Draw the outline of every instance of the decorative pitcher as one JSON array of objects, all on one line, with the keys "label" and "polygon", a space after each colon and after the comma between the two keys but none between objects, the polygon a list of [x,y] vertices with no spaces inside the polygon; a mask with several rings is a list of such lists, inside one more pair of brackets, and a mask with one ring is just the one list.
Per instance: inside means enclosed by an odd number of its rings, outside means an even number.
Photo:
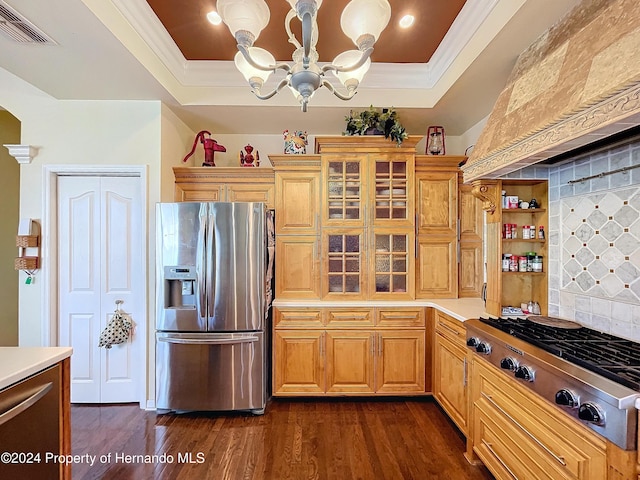
[{"label": "decorative pitcher", "polygon": [[284,154],[306,154],[306,146],[308,145],[307,138],[307,131],[292,131],[286,130],[283,132],[284,138]]}]

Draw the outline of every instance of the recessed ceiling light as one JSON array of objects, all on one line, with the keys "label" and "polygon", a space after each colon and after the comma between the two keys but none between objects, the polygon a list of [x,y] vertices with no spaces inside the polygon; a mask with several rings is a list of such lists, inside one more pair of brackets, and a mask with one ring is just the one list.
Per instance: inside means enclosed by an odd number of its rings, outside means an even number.
[{"label": "recessed ceiling light", "polygon": [[215,11],[210,11],[212,12],[207,13],[206,18],[207,16],[208,21],[214,25],[219,25],[223,22],[219,14]]},{"label": "recessed ceiling light", "polygon": [[408,28],[414,24],[415,18],[413,15],[407,14],[402,17],[399,21],[399,26],[402,28]]}]

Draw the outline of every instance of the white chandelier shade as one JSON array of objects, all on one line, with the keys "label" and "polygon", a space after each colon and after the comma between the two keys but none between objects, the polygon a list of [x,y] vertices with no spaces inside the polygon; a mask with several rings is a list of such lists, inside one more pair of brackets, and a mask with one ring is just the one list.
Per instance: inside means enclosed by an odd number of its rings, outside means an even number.
[{"label": "white chandelier shade", "polygon": [[[278,63],[268,51],[253,45],[269,21],[270,13],[265,0],[217,0],[217,11],[234,36],[239,50],[234,59],[235,65],[249,83],[258,99],[270,99],[287,85],[301,104],[302,110],[306,112],[309,100],[318,88],[324,86],[339,99],[348,100],[352,98],[371,64],[370,57],[375,43],[390,20],[391,10],[388,0],[351,0],[343,10],[341,18],[341,26],[344,32],[357,46],[359,50],[349,50],[338,55],[331,64],[319,66],[316,48],[318,37],[317,12],[323,0],[286,0],[292,7],[285,19],[285,29],[295,49],[292,55],[293,64]],[[260,90],[271,74],[281,69],[287,74],[272,92],[264,94]],[[302,22],[302,43],[293,35],[290,24],[295,17]],[[346,89],[346,93],[339,93],[324,75],[331,71]]]},{"label": "white chandelier shade", "polygon": [[373,36],[373,42],[377,41],[381,33],[389,22],[391,15],[391,9],[387,0],[351,0],[345,7],[341,15],[340,23],[343,31],[359,48],[360,46],[359,41],[361,41],[369,35]]},{"label": "white chandelier shade", "polygon": [[[236,67],[243,75],[247,81],[251,81],[251,78],[257,77],[261,79],[264,84],[271,74],[271,70],[255,68],[247,61],[242,52],[238,51],[235,56],[234,60]],[[270,65],[274,65],[276,61],[272,54],[266,50],[258,47],[250,47],[248,50],[250,55],[255,61],[257,63],[266,67]]]},{"label": "white chandelier shade", "polygon": [[257,39],[261,31],[265,28],[269,21],[270,17],[270,12],[268,7],[264,0],[218,0],[217,5],[217,11],[235,38],[236,34],[243,31],[250,32],[253,36],[253,42]]}]

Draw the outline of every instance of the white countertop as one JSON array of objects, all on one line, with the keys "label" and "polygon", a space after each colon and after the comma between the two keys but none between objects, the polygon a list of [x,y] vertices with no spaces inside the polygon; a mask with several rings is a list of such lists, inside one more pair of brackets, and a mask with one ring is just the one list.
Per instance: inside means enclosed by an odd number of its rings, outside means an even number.
[{"label": "white countertop", "polygon": [[22,380],[72,355],[72,347],[0,347],[0,390]]},{"label": "white countertop", "polygon": [[478,298],[455,298],[451,299],[423,299],[403,301],[324,301],[316,300],[312,301],[306,300],[287,301],[279,300],[274,300],[273,307],[286,307],[293,308],[302,306],[309,307],[343,307],[347,308],[360,307],[383,307],[386,305],[397,307],[432,307],[445,313],[458,320],[463,321],[481,316],[489,316],[485,311],[485,306],[483,301]]}]

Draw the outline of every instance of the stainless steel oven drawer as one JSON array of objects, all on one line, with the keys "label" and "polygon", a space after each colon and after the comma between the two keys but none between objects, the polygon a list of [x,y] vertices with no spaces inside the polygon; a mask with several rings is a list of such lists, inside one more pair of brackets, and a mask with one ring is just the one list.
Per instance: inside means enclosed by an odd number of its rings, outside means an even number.
[{"label": "stainless steel oven drawer", "polygon": [[56,365],[0,391],[0,450],[3,454],[3,459],[0,463],[0,478],[5,479],[29,478],[43,480],[60,478],[60,463],[51,460],[50,455],[60,453],[61,404],[60,397],[61,366]]}]

